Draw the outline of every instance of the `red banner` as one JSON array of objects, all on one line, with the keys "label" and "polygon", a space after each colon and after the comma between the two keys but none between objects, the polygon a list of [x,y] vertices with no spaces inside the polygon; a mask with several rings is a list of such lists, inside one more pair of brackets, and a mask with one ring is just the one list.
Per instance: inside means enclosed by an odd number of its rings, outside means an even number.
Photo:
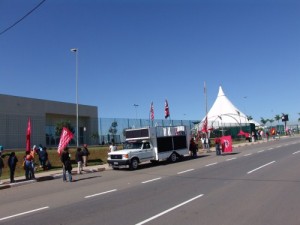
[{"label": "red banner", "polygon": [[203,125],[201,131],[205,133],[209,132],[208,131],[207,126],[208,120],[206,116],[205,119],[203,123]]},{"label": "red banner", "polygon": [[29,117],[28,122],[26,137],[26,152],[30,152],[31,150],[31,121]]},{"label": "red banner", "polygon": [[226,153],[228,152],[232,152],[232,140],[231,136],[222,136],[221,139],[222,152]]},{"label": "red banner", "polygon": [[72,132],[65,127],[63,127],[61,135],[60,140],[58,147],[58,151],[57,149],[58,154],[61,154],[64,148],[67,146],[69,142],[73,137],[74,136]]}]

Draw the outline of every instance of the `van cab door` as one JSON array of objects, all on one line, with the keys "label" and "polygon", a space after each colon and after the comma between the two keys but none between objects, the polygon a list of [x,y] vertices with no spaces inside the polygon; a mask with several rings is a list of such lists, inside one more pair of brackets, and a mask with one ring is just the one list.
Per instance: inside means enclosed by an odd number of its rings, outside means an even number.
[{"label": "van cab door", "polygon": [[144,142],[142,148],[142,153],[140,159],[145,160],[149,160],[153,158],[153,149],[150,143],[151,142]]}]

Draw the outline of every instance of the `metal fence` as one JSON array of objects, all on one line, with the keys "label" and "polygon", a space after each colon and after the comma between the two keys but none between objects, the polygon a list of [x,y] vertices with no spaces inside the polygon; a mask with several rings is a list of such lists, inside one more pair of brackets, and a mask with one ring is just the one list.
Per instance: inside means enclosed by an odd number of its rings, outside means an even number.
[{"label": "metal fence", "polygon": [[[25,149],[26,145],[26,136],[28,121],[29,117],[31,121],[31,145],[41,145],[49,147],[57,147],[59,142],[60,137],[56,135],[55,131],[57,124],[57,122],[66,121],[70,122],[71,126],[76,127],[76,120],[70,117],[62,118],[59,121],[52,118],[48,119],[46,114],[45,116],[26,115],[0,114],[0,145],[7,149]],[[85,143],[91,145],[108,144],[113,138],[116,143],[120,143],[124,141],[124,130],[130,128],[137,128],[151,126],[178,125],[186,125],[193,129],[195,121],[185,120],[158,120],[150,121],[146,119],[113,118],[79,118],[79,132],[78,137],[80,146]],[[73,140],[69,144],[72,146],[76,145],[77,134],[75,132]]]},{"label": "metal fence", "polygon": [[[76,123],[75,117],[65,117],[57,119],[44,116],[26,115],[0,114],[0,145],[7,149],[25,149],[26,145],[26,135],[28,120],[29,117],[31,121],[31,145],[37,145],[41,144],[48,147],[57,147],[60,139],[60,137],[56,135],[55,129],[58,121],[69,121],[75,129]],[[113,140],[117,143],[122,143],[124,140],[124,130],[130,128],[134,128],[160,126],[169,126],[167,125],[175,126],[184,125],[189,127],[192,132],[196,133],[195,126],[199,121],[191,120],[176,120],[164,119],[152,121],[148,119],[111,118],[79,118],[79,132],[78,137],[80,145],[85,144],[92,145],[107,144]],[[228,129],[224,127],[231,135],[235,136],[241,127],[237,128],[236,130],[232,129]],[[299,133],[299,129],[298,125],[288,125],[297,133]],[[75,146],[77,137],[75,132],[74,138],[70,143],[71,146]],[[236,123],[231,126],[236,127]],[[244,130],[247,131],[248,128]]]}]

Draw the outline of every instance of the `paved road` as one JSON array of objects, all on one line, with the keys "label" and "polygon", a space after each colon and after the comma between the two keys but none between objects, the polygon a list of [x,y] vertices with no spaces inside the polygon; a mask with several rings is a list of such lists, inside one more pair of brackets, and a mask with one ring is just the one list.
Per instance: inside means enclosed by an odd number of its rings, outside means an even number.
[{"label": "paved road", "polygon": [[288,138],[277,141],[237,148],[235,154],[217,157],[213,154],[208,154],[194,160],[189,160],[172,164],[162,164],[152,167],[145,165],[140,170],[134,171],[121,170],[117,171],[110,170],[103,173],[95,173],[78,176],[75,183],[64,183],[60,179],[17,187],[0,191],[1,198],[0,215],[0,224],[121,224],[215,224],[230,225],[234,224],[245,225],[287,224],[292,225],[300,225],[300,217],[298,212],[300,207],[300,172],[300,138]]}]

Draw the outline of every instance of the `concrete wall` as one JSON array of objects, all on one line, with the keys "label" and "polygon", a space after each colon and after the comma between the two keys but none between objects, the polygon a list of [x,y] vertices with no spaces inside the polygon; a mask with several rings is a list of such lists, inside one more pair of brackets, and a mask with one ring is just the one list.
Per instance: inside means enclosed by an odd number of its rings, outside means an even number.
[{"label": "concrete wall", "polygon": [[[25,148],[26,144],[26,134],[28,118],[30,117],[32,130],[31,141],[32,144],[41,144],[46,145],[46,127],[53,126],[58,122],[65,121],[70,121],[73,127],[76,127],[76,104],[45,100],[13,96],[0,94],[0,145],[4,146],[4,148]],[[85,136],[89,137],[94,133],[98,132],[98,110],[96,106],[83,105],[79,104],[78,110],[79,118],[79,128],[86,127]]]}]

